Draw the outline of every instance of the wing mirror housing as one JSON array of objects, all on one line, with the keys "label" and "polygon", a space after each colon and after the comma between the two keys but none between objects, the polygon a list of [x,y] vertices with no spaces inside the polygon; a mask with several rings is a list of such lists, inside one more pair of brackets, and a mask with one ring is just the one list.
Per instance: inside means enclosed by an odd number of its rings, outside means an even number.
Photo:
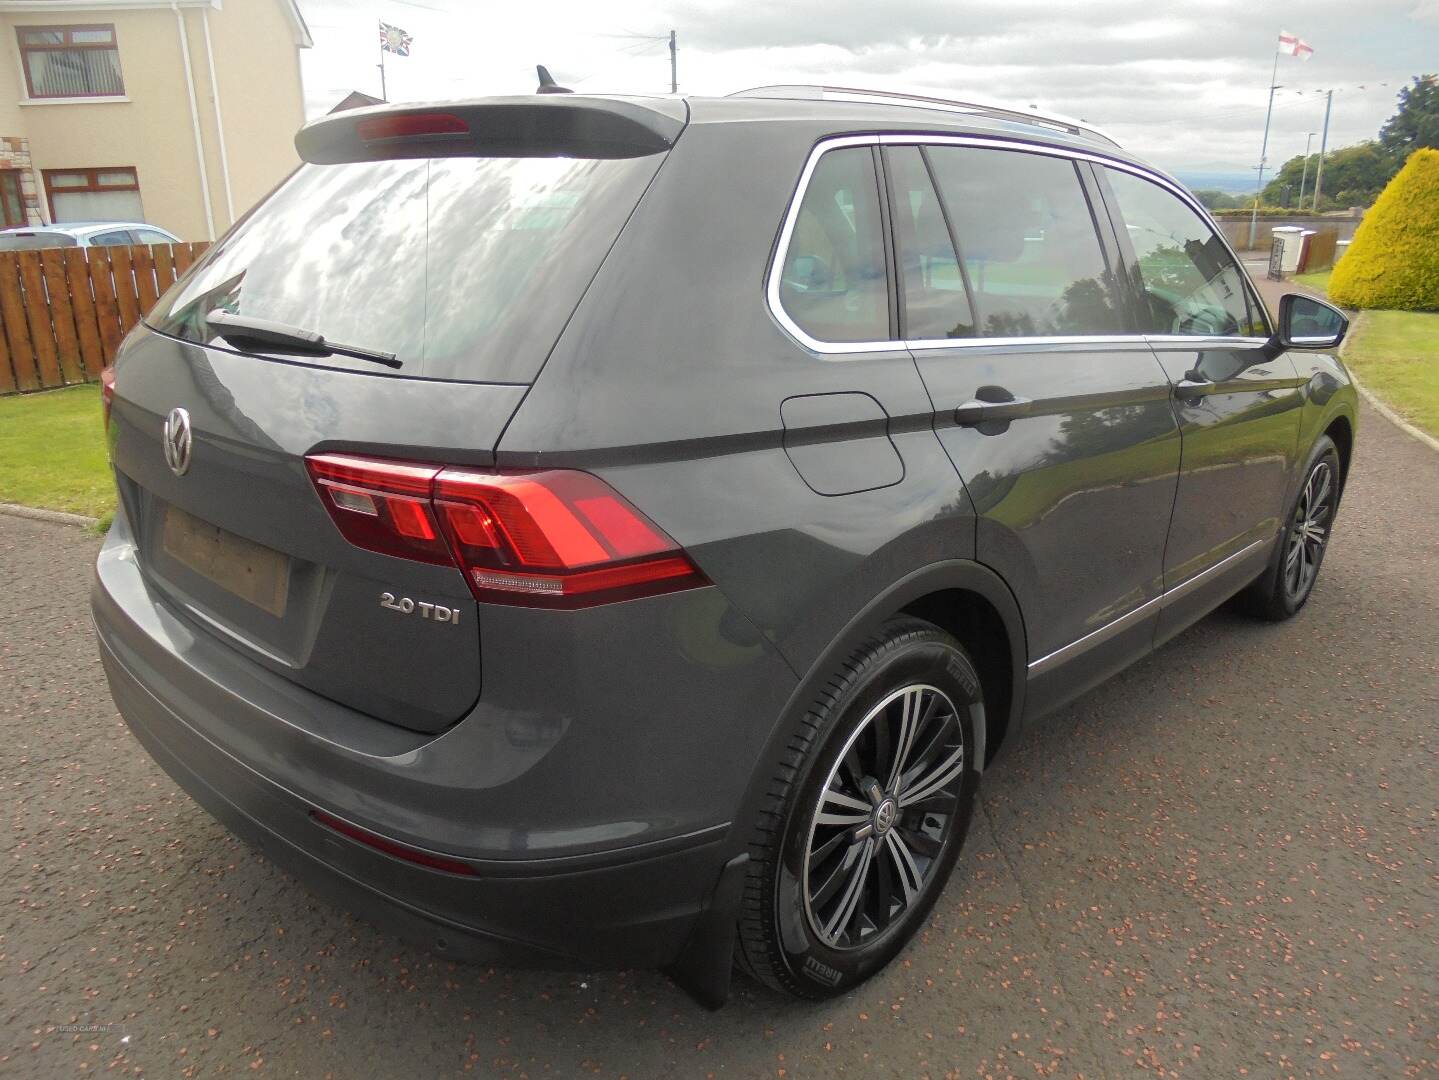
[{"label": "wing mirror housing", "polygon": [[1305,294],[1289,293],[1280,298],[1277,337],[1278,344],[1284,348],[1307,349],[1333,349],[1340,345],[1349,327],[1349,319],[1342,310],[1326,302]]}]

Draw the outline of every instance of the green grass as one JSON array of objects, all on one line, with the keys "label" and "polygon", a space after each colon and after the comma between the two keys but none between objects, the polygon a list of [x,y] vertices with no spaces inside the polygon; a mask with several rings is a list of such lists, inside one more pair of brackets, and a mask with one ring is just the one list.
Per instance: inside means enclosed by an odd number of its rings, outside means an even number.
[{"label": "green grass", "polygon": [[1328,283],[1333,268],[1324,269],[1295,275],[1292,280],[1297,283],[1322,291],[1327,292]]},{"label": "green grass", "polygon": [[1412,423],[1432,435],[1439,436],[1439,313],[1374,310],[1360,313],[1344,350],[1344,361],[1364,385]]},{"label": "green grass", "polygon": [[99,386],[87,385],[34,394],[0,397],[0,501],[102,517],[114,513],[115,491],[103,436]]}]

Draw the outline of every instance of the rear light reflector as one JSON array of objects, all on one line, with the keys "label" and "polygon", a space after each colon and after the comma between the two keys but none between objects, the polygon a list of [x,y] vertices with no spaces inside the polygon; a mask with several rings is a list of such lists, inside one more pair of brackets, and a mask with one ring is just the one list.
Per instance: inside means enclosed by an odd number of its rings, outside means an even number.
[{"label": "rear light reflector", "polygon": [[311,810],[311,816],[317,823],[360,843],[399,859],[444,872],[469,876],[477,876],[477,870],[466,862],[406,845],[366,830],[319,810]]},{"label": "rear light reflector", "polygon": [[569,608],[587,606],[707,585],[707,581],[674,541],[598,477],[577,470],[511,471],[462,469],[326,453],[306,460],[323,503],[344,536],[357,546],[398,557],[458,566],[478,601]]}]

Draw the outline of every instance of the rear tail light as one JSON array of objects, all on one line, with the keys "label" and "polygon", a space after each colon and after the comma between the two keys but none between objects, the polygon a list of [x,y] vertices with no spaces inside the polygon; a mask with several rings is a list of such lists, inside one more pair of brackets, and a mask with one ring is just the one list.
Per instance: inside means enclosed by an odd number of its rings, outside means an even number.
[{"label": "rear tail light", "polygon": [[571,469],[522,472],[469,470],[327,453],[306,458],[311,476],[332,519],[349,542],[383,554],[460,567],[476,599],[487,602],[574,608],[702,586],[709,583],[674,541],[598,477]]},{"label": "rear tail light", "polygon": [[102,412],[104,427],[108,431],[110,424],[111,414],[115,392],[115,372],[113,366],[103,367],[100,376]]}]

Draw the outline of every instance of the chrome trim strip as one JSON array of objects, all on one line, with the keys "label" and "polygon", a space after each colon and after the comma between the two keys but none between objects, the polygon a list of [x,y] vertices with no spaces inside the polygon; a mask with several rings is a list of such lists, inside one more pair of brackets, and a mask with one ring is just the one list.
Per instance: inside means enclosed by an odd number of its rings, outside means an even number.
[{"label": "chrome trim strip", "polygon": [[1148,615],[1169,607],[1197,589],[1213,576],[1272,542],[1272,538],[1255,541],[1213,565],[1084,636],[1028,664],[1027,671],[1030,677],[1041,675],[1109,640]]},{"label": "chrome trim strip", "polygon": [[[1167,343],[1172,341],[1193,347],[1257,347],[1271,340],[1266,337],[1187,337],[1180,335],[1137,334],[1011,338],[917,339],[909,341],[827,342],[816,339],[799,327],[784,309],[779,296],[782,269],[797,221],[799,209],[819,159],[830,150],[856,146],[893,145],[947,145],[990,148],[1086,161],[1125,171],[1164,187],[1200,215],[1220,239],[1255,297],[1259,294],[1224,234],[1200,203],[1175,181],[1134,164],[1096,152],[1014,140],[969,136],[916,133],[877,134],[824,138],[811,149],[787,209],[776,250],[766,278],[766,300],[772,316],[799,344],[816,353],[835,356],[904,350],[913,348],[938,349],[1076,344],[1097,346],[1130,342]],[[1267,309],[1260,303],[1266,326],[1272,330]]]}]

